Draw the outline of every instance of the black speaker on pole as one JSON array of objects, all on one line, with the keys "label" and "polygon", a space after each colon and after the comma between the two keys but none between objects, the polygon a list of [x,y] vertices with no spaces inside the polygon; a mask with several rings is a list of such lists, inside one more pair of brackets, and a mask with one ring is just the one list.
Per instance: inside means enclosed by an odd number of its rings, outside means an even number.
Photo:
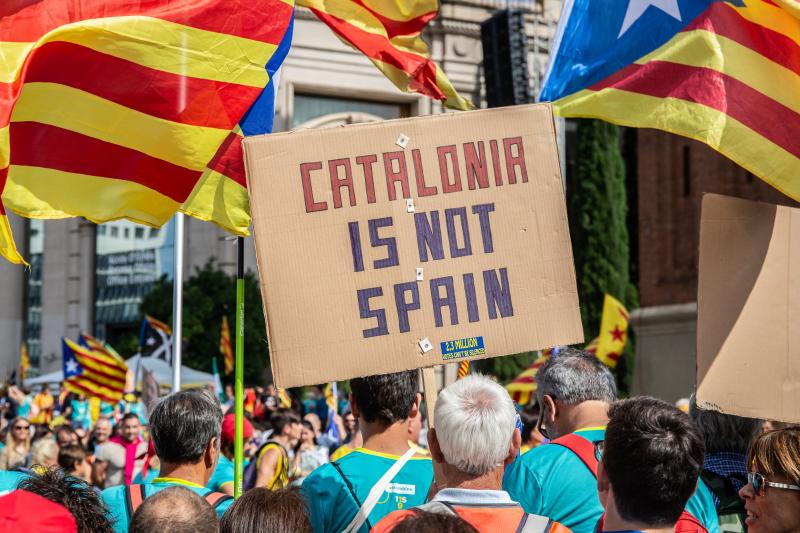
[{"label": "black speaker on pole", "polygon": [[529,81],[527,57],[528,53],[527,38],[525,31],[524,11],[515,9],[504,9],[497,12],[481,24],[481,34],[485,84],[488,107],[497,107],[530,103],[534,101]]}]

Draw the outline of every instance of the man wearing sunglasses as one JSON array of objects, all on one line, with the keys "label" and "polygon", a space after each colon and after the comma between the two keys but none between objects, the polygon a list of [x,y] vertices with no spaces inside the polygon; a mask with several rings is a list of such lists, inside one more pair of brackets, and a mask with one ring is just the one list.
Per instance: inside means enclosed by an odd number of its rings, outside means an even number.
[{"label": "man wearing sunglasses", "polygon": [[747,514],[746,522],[749,533],[772,533],[800,531],[800,425],[785,428],[765,433],[756,438],[749,450],[747,463],[751,469],[748,475],[748,483],[738,492],[744,501]]}]

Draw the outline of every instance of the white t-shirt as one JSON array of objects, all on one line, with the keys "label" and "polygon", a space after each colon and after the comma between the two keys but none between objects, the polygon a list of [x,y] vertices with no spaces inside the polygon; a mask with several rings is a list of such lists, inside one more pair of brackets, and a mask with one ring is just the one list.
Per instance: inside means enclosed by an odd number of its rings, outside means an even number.
[{"label": "white t-shirt", "polygon": [[[105,442],[96,450],[95,457],[96,461],[102,461],[107,463],[105,482],[105,488],[118,485],[124,485],[125,461],[126,457],[125,448],[120,444],[113,442]],[[137,459],[134,466],[133,477],[141,472],[148,447],[148,443],[144,441],[137,446],[136,455]]]}]

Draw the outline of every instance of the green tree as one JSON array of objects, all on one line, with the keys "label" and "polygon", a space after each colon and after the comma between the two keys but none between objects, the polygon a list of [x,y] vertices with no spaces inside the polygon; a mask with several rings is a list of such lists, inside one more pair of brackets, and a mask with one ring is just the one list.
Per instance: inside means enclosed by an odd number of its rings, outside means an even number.
[{"label": "green tree", "polygon": [[[196,269],[195,273],[184,282],[183,293],[183,364],[207,372],[212,371],[212,358],[217,356],[220,372],[224,372],[224,365],[219,346],[223,313],[227,316],[231,334],[231,342],[235,347],[235,318],[236,278],[217,268],[212,260],[204,266]],[[246,384],[263,384],[268,363],[268,354],[265,323],[259,287],[256,277],[249,271],[245,276],[244,365],[244,376]],[[143,300],[140,307],[141,311],[168,323],[172,322],[172,281],[163,276],[154,285],[153,289]],[[233,374],[221,377],[227,382],[232,382]]]},{"label": "green tree", "polygon": [[[608,293],[620,300],[629,310],[638,306],[638,295],[635,285],[631,282],[630,269],[631,262],[627,218],[628,210],[624,163],[619,146],[619,132],[617,126],[598,120],[578,120],[574,159],[575,165],[567,184],[567,197],[570,228],[580,301],[582,321],[587,342],[599,333],[604,295]],[[624,356],[617,366],[617,377],[622,393],[629,390],[633,357],[633,341],[629,339]]]}]

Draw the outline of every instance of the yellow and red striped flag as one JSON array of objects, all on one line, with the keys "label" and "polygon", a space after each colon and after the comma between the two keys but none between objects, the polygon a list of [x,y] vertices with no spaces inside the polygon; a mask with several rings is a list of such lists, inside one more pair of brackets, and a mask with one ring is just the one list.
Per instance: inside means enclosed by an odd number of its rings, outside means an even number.
[{"label": "yellow and red striped flag", "polygon": [[[248,235],[249,211],[240,144],[242,134],[266,133],[272,128],[274,95],[271,79],[289,48],[294,0],[255,0],[245,3],[228,1],[176,2],[172,0],[42,0],[14,3],[10,9],[0,6],[0,182],[4,206],[24,216],[35,218],[82,216],[96,222],[124,218],[159,227],[179,210],[242,235]],[[11,261],[19,261],[4,217],[0,219],[0,252]]]},{"label": "yellow and red striped flag", "polygon": [[223,315],[222,320],[219,349],[224,359],[224,370],[225,374],[229,374],[233,372],[234,368],[234,354],[232,348],[229,327],[227,317]]},{"label": "yellow and red striped flag", "polygon": [[704,142],[795,200],[800,200],[800,81],[800,2],[796,0],[745,0],[677,2],[673,0],[651,3],[655,9],[649,9],[640,2],[575,0],[562,17],[541,99],[554,101],[556,112],[567,117],[595,117],[626,126],[656,128]]},{"label": "yellow and red striped flag", "polygon": [[437,16],[439,8],[439,0],[298,0],[297,4],[308,8],[337,34],[341,40],[362,52],[396,87],[405,92],[416,92],[440,101],[447,107],[465,110],[472,108],[471,102],[459,95],[440,67],[431,60],[427,44],[421,37],[421,33],[427,24]]},{"label": "yellow and red striped flag", "polygon": [[96,397],[110,403],[116,403],[123,397],[126,381],[127,365],[116,358],[105,353],[95,351],[77,344],[66,338],[62,338],[64,384],[68,390],[91,397]]},{"label": "yellow and red striped flag", "polygon": [[540,367],[543,366],[552,355],[552,347],[542,351],[540,356],[527,368],[516,377],[516,378],[506,385],[506,389],[514,402],[520,405],[527,405],[538,388],[535,377]]},{"label": "yellow and red striped flag", "polygon": [[458,368],[457,375],[457,379],[461,379],[467,376],[470,372],[470,361],[461,361]]},{"label": "yellow and red striped flag", "polygon": [[20,361],[20,380],[25,380],[27,372],[30,367],[30,361],[28,351],[27,343],[23,342],[21,346]]},{"label": "yellow and red striped flag", "polygon": [[92,351],[101,353],[109,357],[111,357],[124,364],[125,362],[118,352],[106,343],[86,333],[81,333],[79,340],[80,345]]},{"label": "yellow and red striped flag", "polygon": [[[596,355],[598,359],[611,368],[615,367],[625,348],[627,341],[627,334],[629,319],[629,313],[622,303],[610,295],[605,295],[599,336],[585,349]],[[593,346],[594,350],[589,349]]]}]

